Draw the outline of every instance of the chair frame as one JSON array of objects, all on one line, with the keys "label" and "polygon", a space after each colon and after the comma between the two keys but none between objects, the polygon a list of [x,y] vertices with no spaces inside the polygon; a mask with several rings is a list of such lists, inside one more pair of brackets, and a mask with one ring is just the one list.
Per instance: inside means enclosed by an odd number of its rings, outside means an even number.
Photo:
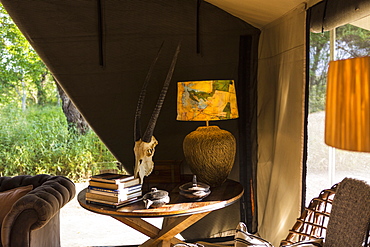
[{"label": "chair frame", "polygon": [[[329,189],[322,190],[319,196],[312,199],[308,207],[307,206],[301,215],[297,220],[285,239],[281,241],[280,246],[292,244],[302,241],[313,239],[326,238],[326,233],[327,227],[329,220],[333,202],[337,188],[339,184],[338,182]],[[370,221],[369,223],[368,230],[366,235],[364,241],[363,247],[370,247]]]}]

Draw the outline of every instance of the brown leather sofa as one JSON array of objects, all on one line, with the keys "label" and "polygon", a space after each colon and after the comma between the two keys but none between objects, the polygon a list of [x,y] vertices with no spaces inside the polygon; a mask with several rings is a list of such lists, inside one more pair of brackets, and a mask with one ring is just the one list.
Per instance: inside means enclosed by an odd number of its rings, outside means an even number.
[{"label": "brown leather sofa", "polygon": [[[1,243],[3,247],[26,247],[30,246],[39,247],[56,247],[60,246],[60,228],[59,213],[61,208],[75,196],[75,184],[67,178],[62,176],[52,176],[43,174],[41,175],[31,176],[27,175],[11,177],[0,177],[0,213],[4,218],[0,219],[1,229]],[[12,205],[4,205],[8,203],[12,203]],[[1,212],[7,210],[8,206],[8,212]],[[15,201],[13,205],[12,201]]]}]

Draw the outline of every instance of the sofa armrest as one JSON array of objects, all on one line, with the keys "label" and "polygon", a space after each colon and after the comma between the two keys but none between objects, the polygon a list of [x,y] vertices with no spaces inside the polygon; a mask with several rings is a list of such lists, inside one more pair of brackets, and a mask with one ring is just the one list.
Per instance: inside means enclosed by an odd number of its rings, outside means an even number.
[{"label": "sofa armrest", "polygon": [[[12,231],[16,231],[22,235],[27,234],[28,229],[32,231],[40,228],[47,224],[52,217],[67,203],[75,196],[75,185],[67,178],[60,176],[50,176],[47,180],[17,201],[13,206],[11,210],[4,219],[2,225],[1,236],[2,242],[4,246],[9,246]],[[14,229],[14,226],[23,226],[26,230],[26,231]],[[21,238],[27,238],[29,242],[30,232],[28,232],[28,236],[18,236]]]}]

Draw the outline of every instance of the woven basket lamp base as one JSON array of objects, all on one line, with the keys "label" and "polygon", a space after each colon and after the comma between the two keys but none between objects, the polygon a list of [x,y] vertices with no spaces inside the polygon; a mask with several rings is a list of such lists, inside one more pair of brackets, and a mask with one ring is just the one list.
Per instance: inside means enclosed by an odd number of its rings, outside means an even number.
[{"label": "woven basket lamp base", "polygon": [[193,174],[197,175],[197,180],[208,184],[213,187],[221,185],[227,178],[230,173],[234,163],[236,151],[236,142],[234,137],[230,132],[221,129],[217,126],[203,126],[198,128],[186,136],[183,143],[183,149],[186,160]]}]

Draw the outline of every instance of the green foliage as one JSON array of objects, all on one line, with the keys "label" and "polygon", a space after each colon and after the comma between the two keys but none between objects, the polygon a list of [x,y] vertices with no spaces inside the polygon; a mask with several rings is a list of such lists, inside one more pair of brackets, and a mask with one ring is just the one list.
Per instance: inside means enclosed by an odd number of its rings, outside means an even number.
[{"label": "green foliage", "polygon": [[28,106],[36,104],[41,105],[54,102],[56,93],[55,84],[47,68],[35,51],[6,12],[0,3],[0,24],[1,22],[0,36],[0,107],[9,104],[16,104],[24,109]]},{"label": "green foliage", "polygon": [[309,111],[310,113],[315,112],[317,112],[325,110],[325,106],[326,100],[325,102],[326,96],[325,97],[326,91],[326,84],[324,85],[312,85],[310,86],[309,103]]},{"label": "green foliage", "polygon": [[329,40],[329,31],[324,33],[312,33],[310,36],[310,59],[309,82],[309,111],[310,113],[324,110],[325,106],[326,82],[326,74],[327,66],[329,62],[329,51],[330,47]]},{"label": "green foliage", "polygon": [[[309,56],[310,60],[309,81],[309,112],[311,113],[325,110],[326,86],[326,74],[329,61],[330,47],[330,41],[329,32],[322,33],[310,33],[310,49]],[[370,55],[370,31],[349,24],[336,28],[335,50],[336,52],[336,60]]]},{"label": "green foliage", "polygon": [[54,79],[38,55],[0,4],[0,117],[0,176],[11,176],[25,174],[33,175],[43,173],[58,175],[63,175],[75,180],[84,179],[104,164],[108,163],[111,167],[115,165],[115,159],[92,130],[81,136],[78,131],[74,131],[69,128],[64,114],[58,105],[60,100]]},{"label": "green foliage", "polygon": [[341,26],[336,29],[337,38],[336,43],[337,59],[341,59],[352,58],[370,55],[370,31],[365,29],[360,28],[349,24]]},{"label": "green foliage", "polygon": [[76,181],[87,178],[97,167],[97,163],[102,163],[109,162],[113,163],[115,159],[92,130],[85,135],[80,135],[75,131],[68,131],[68,129],[65,117],[60,107],[32,107],[24,111],[14,107],[8,106],[0,111],[1,116],[0,123],[0,176],[12,176],[24,174],[28,174],[33,175],[42,173],[66,176]]}]

